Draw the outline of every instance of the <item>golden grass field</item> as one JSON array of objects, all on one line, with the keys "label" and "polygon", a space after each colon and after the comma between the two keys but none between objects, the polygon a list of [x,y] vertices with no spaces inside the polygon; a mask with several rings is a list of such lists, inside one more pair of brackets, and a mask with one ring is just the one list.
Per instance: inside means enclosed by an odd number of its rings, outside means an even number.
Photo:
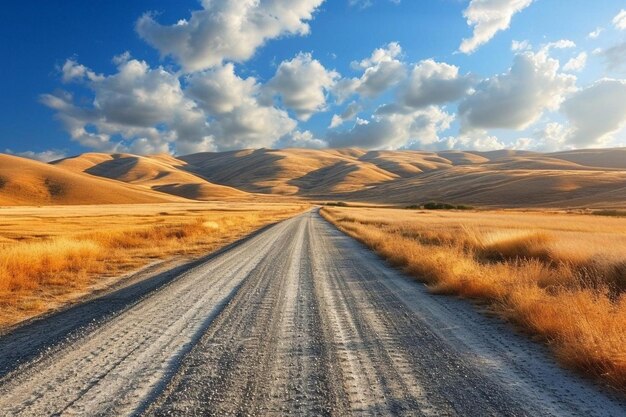
[{"label": "golden grass field", "polygon": [[532,335],[548,343],[562,364],[598,378],[619,390],[626,391],[626,224],[625,219],[576,214],[496,211],[425,211],[371,208],[323,208],[322,215],[350,235],[364,243],[390,262],[425,283],[434,293],[456,295],[482,302],[499,315],[513,322]]},{"label": "golden grass field", "polygon": [[77,299],[96,289],[112,284],[121,275],[157,260],[177,256],[193,257],[208,253],[265,225],[292,216],[306,208],[307,204],[273,203],[165,203],[154,204],[90,206],[0,207],[0,329]]}]

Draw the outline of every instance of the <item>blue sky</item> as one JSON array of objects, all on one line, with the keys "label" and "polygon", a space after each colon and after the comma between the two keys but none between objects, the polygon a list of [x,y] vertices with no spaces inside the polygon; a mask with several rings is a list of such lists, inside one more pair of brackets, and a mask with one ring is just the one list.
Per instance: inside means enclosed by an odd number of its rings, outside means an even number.
[{"label": "blue sky", "polygon": [[[68,0],[32,3],[12,1],[4,6],[5,23],[0,27],[0,49],[5,59],[0,68],[0,150],[42,159],[90,151],[150,153],[161,152],[184,153],[252,147],[337,147],[446,149],[451,148],[492,149],[506,147],[542,150],[625,145],[626,141],[626,16],[623,1],[547,0],[369,0],[271,0],[90,1]],[[470,39],[469,46],[462,47],[463,39]]]}]

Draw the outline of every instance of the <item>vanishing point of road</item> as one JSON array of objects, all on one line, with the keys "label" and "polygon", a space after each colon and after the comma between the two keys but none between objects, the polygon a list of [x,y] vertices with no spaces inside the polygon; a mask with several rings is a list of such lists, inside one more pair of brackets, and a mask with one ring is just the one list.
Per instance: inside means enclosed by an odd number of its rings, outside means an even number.
[{"label": "vanishing point of road", "polygon": [[0,338],[0,416],[228,416],[347,415],[469,416],[626,416],[626,402],[557,366],[543,347],[515,333],[504,323],[476,312],[469,303],[454,298],[429,295],[422,285],[402,275],[312,211],[269,227],[196,265],[120,291],[25,325]]}]

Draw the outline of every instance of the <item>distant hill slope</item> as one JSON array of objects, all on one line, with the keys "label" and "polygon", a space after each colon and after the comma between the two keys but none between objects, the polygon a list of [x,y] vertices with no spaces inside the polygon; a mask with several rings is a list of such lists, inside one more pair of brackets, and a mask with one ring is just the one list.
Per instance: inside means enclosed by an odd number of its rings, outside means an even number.
[{"label": "distant hill slope", "polygon": [[77,172],[82,172],[100,177],[104,177],[136,185],[157,191],[196,200],[206,200],[240,198],[246,197],[247,193],[230,187],[214,184],[181,168],[186,163],[168,155],[156,155],[152,157],[146,157],[129,154],[116,154],[88,153],[52,162],[56,166]]},{"label": "distant hill slope", "polygon": [[435,199],[468,204],[517,207],[522,206],[553,206],[626,205],[623,191],[626,187],[625,174],[619,168],[626,169],[626,149],[613,149],[570,151],[548,154],[527,151],[505,150],[485,152],[469,151],[366,151],[358,149],[334,149],[316,150],[286,149],[278,150],[260,149],[225,152],[192,154],[177,158],[186,164],[180,168],[195,172],[211,180],[249,191],[274,194],[297,195],[318,199],[338,199],[396,204],[415,204]]},{"label": "distant hill slope", "polygon": [[167,202],[189,201],[184,199],[160,193],[112,180],[95,177],[87,174],[74,172],[44,163],[10,155],[0,154],[0,205],[38,205],[61,204],[67,205],[86,204],[162,203]]},{"label": "distant hill slope", "polygon": [[[546,154],[526,151],[506,150],[486,152],[452,150],[436,152],[403,150],[399,151],[367,151],[360,149],[264,149],[198,153],[184,156],[87,153],[53,162],[52,166],[7,156],[14,166],[32,166],[55,168],[55,175],[74,174],[83,181],[103,177],[108,185],[116,184],[128,194],[139,193],[131,201],[158,198],[166,200],[178,196],[196,200],[233,200],[250,198],[255,193],[299,197],[317,200],[342,200],[406,205],[435,200],[481,206],[513,207],[626,207],[626,148],[565,151]],[[7,201],[74,201],[51,192],[59,188],[45,185],[55,182],[42,174],[32,181],[38,193],[25,185],[8,187],[0,174],[0,197]],[[119,198],[99,196],[94,202]],[[11,172],[6,162],[4,171]],[[22,171],[14,169],[13,176]]]},{"label": "distant hill slope", "polygon": [[357,190],[367,186],[393,180],[398,176],[371,163],[357,159],[366,152],[354,149],[348,150],[328,150],[286,149],[280,150],[258,149],[216,153],[202,153],[184,156],[177,158],[189,164],[185,168],[197,173],[210,180],[252,192],[292,195],[324,194]]},{"label": "distant hill slope", "polygon": [[340,199],[404,205],[424,203],[428,201],[439,201],[480,206],[509,207],[626,207],[626,171],[610,171],[527,169],[502,169],[497,166],[493,169],[482,167],[457,167],[446,170],[441,170],[376,186],[369,189],[336,197]]},{"label": "distant hill slope", "polygon": [[607,168],[626,169],[626,148],[610,148],[608,149],[586,149],[566,151],[547,154],[545,155],[549,157],[572,162],[581,165],[589,167]]}]

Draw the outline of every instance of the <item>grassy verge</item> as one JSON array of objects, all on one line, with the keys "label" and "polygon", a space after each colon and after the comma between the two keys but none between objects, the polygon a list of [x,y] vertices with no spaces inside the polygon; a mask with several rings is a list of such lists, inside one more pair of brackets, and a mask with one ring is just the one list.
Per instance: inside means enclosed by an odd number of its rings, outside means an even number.
[{"label": "grassy verge", "polygon": [[3,212],[0,220],[11,217],[4,214],[13,214],[11,223],[0,223],[0,328],[44,312],[110,283],[122,274],[157,260],[180,255],[191,257],[207,253],[233,241],[269,223],[289,217],[302,210],[305,206],[252,206],[232,211],[219,207],[195,206],[187,210],[174,205],[161,207],[138,207],[129,212],[107,214],[108,207],[102,207],[98,213],[85,214],[78,210],[65,217],[62,210],[54,207],[42,208],[44,215],[17,215],[15,210]]},{"label": "grassy verge", "polygon": [[529,333],[546,341],[562,364],[600,379],[617,390],[626,391],[626,226],[617,219],[590,219],[584,216],[550,215],[516,213],[417,213],[404,210],[323,208],[322,215],[345,232],[361,241],[390,262],[427,284],[434,293],[452,294],[485,302],[501,316],[522,326]]}]

